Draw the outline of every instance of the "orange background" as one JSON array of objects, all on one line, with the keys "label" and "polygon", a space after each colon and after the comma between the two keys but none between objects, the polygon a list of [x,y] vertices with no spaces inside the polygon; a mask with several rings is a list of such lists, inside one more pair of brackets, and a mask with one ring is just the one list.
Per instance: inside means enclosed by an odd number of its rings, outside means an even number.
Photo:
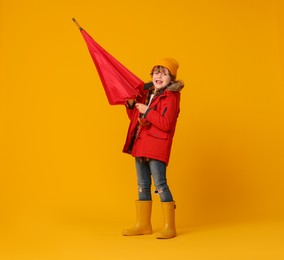
[{"label": "orange background", "polygon": [[[153,61],[161,57],[175,57],[180,63],[178,78],[186,82],[182,93],[181,112],[178,123],[168,173],[168,180],[178,207],[176,225],[197,227],[221,223],[247,221],[263,219],[282,220],[284,215],[284,159],[284,101],[284,80],[283,76],[284,60],[284,5],[282,1],[224,1],[148,0],[138,3],[129,0],[113,1],[36,1],[30,0],[17,2],[1,0],[0,5],[0,192],[0,217],[3,230],[24,231],[42,220],[81,221],[99,220],[108,223],[131,222],[134,217],[134,201],[136,197],[136,178],[133,158],[121,152],[129,123],[123,106],[110,106],[82,36],[71,20],[73,16],[96,41],[140,78],[147,81]],[[159,200],[155,195],[154,222],[158,223],[160,216]]]}]

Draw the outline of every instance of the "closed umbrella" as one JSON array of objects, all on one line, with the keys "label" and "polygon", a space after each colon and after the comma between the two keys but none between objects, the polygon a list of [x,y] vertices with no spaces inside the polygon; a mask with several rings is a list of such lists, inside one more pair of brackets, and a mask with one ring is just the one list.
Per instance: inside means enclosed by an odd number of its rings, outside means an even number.
[{"label": "closed umbrella", "polygon": [[125,104],[125,100],[131,99],[135,99],[135,97],[141,94],[144,84],[145,83],[130,71],[97,43],[77,22],[73,17],[73,20],[78,27],[86,43],[100,78],[110,105]]}]

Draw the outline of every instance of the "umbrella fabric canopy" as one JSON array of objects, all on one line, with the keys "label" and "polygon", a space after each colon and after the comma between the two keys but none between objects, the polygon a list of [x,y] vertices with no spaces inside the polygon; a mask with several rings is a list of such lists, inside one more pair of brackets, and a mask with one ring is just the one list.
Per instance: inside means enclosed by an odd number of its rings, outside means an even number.
[{"label": "umbrella fabric canopy", "polygon": [[144,82],[131,72],[117,60],[99,45],[86,31],[81,28],[73,17],[73,20],[79,28],[86,43],[99,75],[109,102],[111,105],[124,104],[127,99],[133,99],[141,93],[144,85]]}]

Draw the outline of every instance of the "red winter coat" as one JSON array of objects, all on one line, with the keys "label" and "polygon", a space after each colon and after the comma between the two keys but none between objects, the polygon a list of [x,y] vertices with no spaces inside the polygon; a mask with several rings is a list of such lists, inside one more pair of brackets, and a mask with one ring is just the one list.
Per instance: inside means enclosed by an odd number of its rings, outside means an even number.
[{"label": "red winter coat", "polygon": [[[146,122],[145,127],[138,123],[139,112],[136,108],[132,109],[127,108],[128,115],[131,121],[129,127],[123,152],[128,153],[135,157],[143,157],[162,161],[168,164],[177,120],[180,110],[180,91],[183,87],[183,83],[181,81],[177,81],[165,89],[152,100],[150,107],[144,115],[142,122]],[[144,103],[145,101],[146,95],[136,102]]]}]

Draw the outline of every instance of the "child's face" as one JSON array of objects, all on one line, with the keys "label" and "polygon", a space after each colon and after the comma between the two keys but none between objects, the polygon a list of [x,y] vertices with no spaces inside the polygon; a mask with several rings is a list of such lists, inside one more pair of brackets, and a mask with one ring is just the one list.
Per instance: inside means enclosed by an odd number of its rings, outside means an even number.
[{"label": "child's face", "polygon": [[157,90],[161,89],[165,87],[170,83],[172,79],[167,68],[161,67],[157,67],[159,68],[155,68],[152,75],[152,81],[154,85]]}]

